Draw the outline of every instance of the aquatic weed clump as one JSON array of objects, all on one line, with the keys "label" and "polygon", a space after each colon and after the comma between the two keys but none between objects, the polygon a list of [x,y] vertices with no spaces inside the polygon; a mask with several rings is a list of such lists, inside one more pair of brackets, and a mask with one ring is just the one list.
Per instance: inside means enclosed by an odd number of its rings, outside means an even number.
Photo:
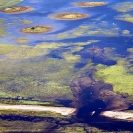
[{"label": "aquatic weed clump", "polygon": [[105,2],[78,2],[74,3],[74,6],[85,7],[91,7],[102,6],[108,4]]},{"label": "aquatic weed clump", "polygon": [[44,33],[48,32],[52,30],[52,27],[50,26],[35,26],[33,27],[26,27],[21,29],[21,32],[24,33],[33,34]]},{"label": "aquatic weed clump", "polygon": [[5,7],[0,9],[0,13],[1,12],[9,14],[16,14],[28,12],[33,10],[33,8],[28,6],[12,6],[10,7]]},{"label": "aquatic weed clump", "polygon": [[99,80],[103,80],[108,83],[112,84],[114,88],[114,91],[120,92],[127,93],[130,95],[132,95],[133,93],[133,83],[131,81],[133,80],[133,76],[127,72],[127,70],[124,66],[118,65],[109,66],[109,67],[102,65],[97,65],[96,70],[97,70],[95,74],[95,79]]},{"label": "aquatic weed clump", "polygon": [[64,12],[62,13],[50,15],[50,19],[51,18],[58,20],[77,20],[87,18],[91,15],[79,13],[73,12]]}]

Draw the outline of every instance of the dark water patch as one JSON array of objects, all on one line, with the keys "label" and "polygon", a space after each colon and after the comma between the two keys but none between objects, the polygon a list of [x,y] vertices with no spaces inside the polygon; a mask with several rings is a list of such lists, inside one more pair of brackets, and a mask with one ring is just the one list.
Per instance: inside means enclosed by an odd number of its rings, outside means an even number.
[{"label": "dark water patch", "polygon": [[105,110],[123,110],[127,109],[131,106],[132,106],[133,101],[128,102],[128,100],[122,95],[117,93],[113,91],[113,86],[110,84],[109,84],[102,82],[97,82],[93,79],[89,77],[78,77],[80,78],[75,78],[71,83],[70,87],[73,94],[74,99],[73,100],[71,104],[71,106],[75,107],[77,108],[77,112],[78,116],[83,117],[85,118],[88,114],[89,113],[91,114],[93,111],[98,112]]}]

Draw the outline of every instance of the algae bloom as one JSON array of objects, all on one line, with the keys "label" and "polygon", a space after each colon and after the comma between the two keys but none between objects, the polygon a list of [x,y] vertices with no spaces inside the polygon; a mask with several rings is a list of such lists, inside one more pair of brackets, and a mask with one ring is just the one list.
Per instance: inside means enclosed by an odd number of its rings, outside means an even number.
[{"label": "algae bloom", "polygon": [[86,7],[93,7],[106,5],[106,2],[77,2],[73,4],[75,5],[73,6]]},{"label": "algae bloom", "polygon": [[50,19],[51,18],[59,20],[75,20],[87,18],[90,16],[88,14],[84,14],[72,12],[65,12],[63,13],[62,13],[50,15]]},{"label": "algae bloom", "polygon": [[2,12],[10,14],[16,14],[28,12],[33,10],[33,8],[28,6],[12,6],[10,7],[1,8],[0,11],[1,12]]},{"label": "algae bloom", "polygon": [[48,31],[52,30],[52,27],[48,26],[37,26],[33,27],[26,27],[22,29],[21,30],[22,33],[34,34],[41,33],[50,32]]}]

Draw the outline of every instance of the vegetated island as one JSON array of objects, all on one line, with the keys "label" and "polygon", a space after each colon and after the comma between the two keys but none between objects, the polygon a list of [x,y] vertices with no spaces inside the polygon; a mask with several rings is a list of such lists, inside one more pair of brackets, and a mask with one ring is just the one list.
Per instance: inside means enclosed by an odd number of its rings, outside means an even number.
[{"label": "vegetated island", "polygon": [[108,4],[105,2],[78,2],[74,3],[74,6],[85,7],[91,7],[102,6]]},{"label": "vegetated island", "polygon": [[48,16],[51,18],[58,20],[77,20],[87,18],[91,15],[79,13],[73,12],[62,12],[64,13],[55,14]]},{"label": "vegetated island", "polygon": [[33,34],[44,33],[48,32],[52,30],[52,27],[50,26],[33,26],[35,27],[30,26],[32,27],[26,27],[21,29],[21,32],[24,33]]},{"label": "vegetated island", "polygon": [[5,7],[0,9],[0,13],[1,12],[9,14],[18,14],[32,11],[33,9],[34,11],[34,8],[27,6],[13,6],[9,7]]}]

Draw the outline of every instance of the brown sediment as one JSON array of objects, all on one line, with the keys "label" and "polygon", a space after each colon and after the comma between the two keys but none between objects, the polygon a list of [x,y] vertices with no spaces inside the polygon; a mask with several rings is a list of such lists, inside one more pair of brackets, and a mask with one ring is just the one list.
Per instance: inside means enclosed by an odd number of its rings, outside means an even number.
[{"label": "brown sediment", "polygon": [[36,26],[32,27],[26,27],[22,29],[21,30],[22,33],[35,34],[48,32],[52,30],[52,27],[50,26]]},{"label": "brown sediment", "polygon": [[85,7],[91,7],[102,6],[108,4],[105,2],[78,2],[74,3],[74,6]]},{"label": "brown sediment", "polygon": [[84,14],[72,12],[62,12],[64,13],[55,14],[48,16],[51,18],[59,20],[75,20],[87,18],[91,15],[87,14]]},{"label": "brown sediment", "polygon": [[32,11],[33,9],[34,11],[34,8],[27,6],[10,6],[12,7],[8,7],[2,8],[1,7],[0,12],[3,12],[9,14],[18,14]]}]

